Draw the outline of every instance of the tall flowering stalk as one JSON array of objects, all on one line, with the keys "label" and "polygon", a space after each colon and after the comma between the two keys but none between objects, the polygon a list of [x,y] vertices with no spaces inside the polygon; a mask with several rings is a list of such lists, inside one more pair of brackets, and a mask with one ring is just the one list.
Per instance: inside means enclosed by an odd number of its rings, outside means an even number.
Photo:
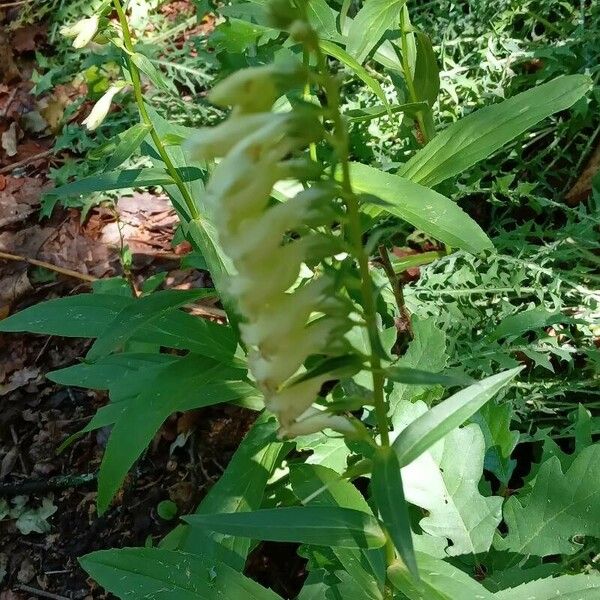
[{"label": "tall flowering stalk", "polygon": [[[318,67],[309,69],[308,60],[242,69],[220,83],[209,93],[209,100],[219,106],[233,108],[228,120],[216,127],[201,129],[188,146],[194,159],[219,160],[206,189],[207,201],[223,247],[235,266],[237,274],[230,281],[228,290],[242,317],[241,336],[248,349],[250,371],[263,393],[266,407],[278,416],[281,436],[291,437],[330,428],[346,435],[358,435],[363,428],[355,418],[330,410],[319,393],[324,383],[338,377],[335,360],[352,352],[344,336],[353,323],[350,314],[353,308],[336,256],[348,252],[357,259],[362,280],[364,324],[368,327],[373,349],[374,396],[380,416],[382,442],[388,444],[381,369],[375,349],[379,347],[375,315],[374,296],[360,230],[357,200],[349,181],[347,131],[339,111],[339,82],[328,73],[315,33],[303,17],[300,7],[284,2],[270,4],[276,24],[289,28],[292,39],[303,44],[305,56],[314,55]],[[326,140],[334,149],[335,162],[341,164],[342,182],[335,180],[335,164],[327,177],[321,176],[319,164],[313,160],[316,145]],[[284,204],[270,200],[275,183],[289,178],[302,180],[305,189]],[[306,90],[314,85],[321,88],[327,100],[320,107],[306,101]],[[274,102],[285,93],[293,106],[290,112],[273,112]],[[323,369],[306,370],[307,359],[321,357]]]}]

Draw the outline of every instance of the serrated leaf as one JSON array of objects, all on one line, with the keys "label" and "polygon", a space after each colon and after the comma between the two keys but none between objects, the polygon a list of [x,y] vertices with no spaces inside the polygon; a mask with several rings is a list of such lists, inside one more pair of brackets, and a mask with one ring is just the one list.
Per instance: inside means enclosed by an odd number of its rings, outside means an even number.
[{"label": "serrated leaf", "polygon": [[450,556],[487,552],[491,546],[496,529],[502,518],[502,497],[485,497],[480,494],[478,486],[482,476],[485,447],[483,435],[477,425],[473,424],[452,431],[429,451],[401,470],[407,500],[429,512],[419,523],[422,530],[432,536],[452,541],[446,552]]},{"label": "serrated leaf", "polygon": [[[413,332],[413,337],[405,354],[395,363],[398,367],[423,369],[435,373],[443,370],[447,363],[446,344],[446,337],[444,333],[436,324],[434,318],[423,319],[413,316],[412,320]],[[423,393],[430,386],[416,386],[395,382],[388,398],[390,414],[393,420],[399,404],[412,399]]]},{"label": "serrated leaf", "polygon": [[417,553],[417,560],[420,576],[420,582],[416,582],[410,575],[405,566],[399,563],[392,564],[387,571],[390,580],[394,587],[410,600],[493,600],[494,596],[479,583],[464,572],[447,562],[434,558],[422,553]]},{"label": "serrated leaf", "polygon": [[495,545],[498,549],[540,556],[546,556],[556,554],[573,554],[581,547],[571,539],[575,536],[586,536],[600,537],[600,487],[597,483],[600,479],[600,443],[584,449],[575,459],[567,471],[563,473],[559,458],[552,457],[541,465],[534,482],[532,492],[522,501],[517,494],[509,498],[504,506],[504,519],[509,530],[506,537],[498,539]]},{"label": "serrated leaf", "polygon": [[507,589],[497,592],[493,597],[498,600],[596,600],[600,595],[600,574],[590,574],[565,575],[558,577],[551,577],[523,584],[517,587]]},{"label": "serrated leaf", "polygon": [[264,588],[238,571],[212,558],[155,548],[126,548],[93,552],[80,559],[81,566],[97,581],[109,591],[121,598],[152,598],[164,600],[247,600],[251,598],[257,600],[281,600],[280,596],[268,589]]},{"label": "serrated leaf", "polygon": [[308,544],[352,548],[379,548],[385,544],[385,537],[376,520],[364,512],[332,506],[308,506],[304,507],[286,507],[274,509],[266,509],[245,513],[219,513],[207,515],[190,515],[182,519],[195,526],[214,531],[258,540],[286,542],[295,542]]}]

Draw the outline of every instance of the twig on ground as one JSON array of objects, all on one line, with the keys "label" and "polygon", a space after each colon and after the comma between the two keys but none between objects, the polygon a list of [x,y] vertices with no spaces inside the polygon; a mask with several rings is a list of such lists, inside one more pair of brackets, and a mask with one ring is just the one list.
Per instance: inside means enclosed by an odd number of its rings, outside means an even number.
[{"label": "twig on ground", "polygon": [[0,497],[4,496],[25,495],[36,493],[60,490],[84,486],[95,481],[98,473],[87,473],[85,474],[78,474],[57,476],[46,479],[30,479],[15,483],[10,483],[0,484]]},{"label": "twig on ground", "polygon": [[54,600],[71,600],[70,598],[35,588],[31,586],[23,584],[20,584],[15,587],[21,590],[28,593],[36,595],[43,598],[48,598]]},{"label": "twig on ground", "polygon": [[53,150],[49,149],[16,162],[5,166],[0,169],[0,174],[4,174],[10,172],[16,168],[24,166],[36,160],[44,158],[52,154]]},{"label": "twig on ground", "polygon": [[97,281],[97,278],[90,275],[84,274],[73,270],[60,267],[44,261],[4,252],[5,251],[0,251],[0,259],[9,260],[20,262],[25,262],[37,266],[74,278],[89,282],[93,282]]}]

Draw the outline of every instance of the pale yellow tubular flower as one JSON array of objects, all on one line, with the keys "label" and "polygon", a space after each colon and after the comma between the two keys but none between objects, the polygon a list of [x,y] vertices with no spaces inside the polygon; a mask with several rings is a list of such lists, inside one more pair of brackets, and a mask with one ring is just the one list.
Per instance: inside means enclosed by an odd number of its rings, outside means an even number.
[{"label": "pale yellow tubular flower", "polygon": [[249,345],[256,346],[262,344],[269,345],[275,340],[283,338],[287,332],[297,328],[299,322],[304,326],[311,313],[319,310],[327,292],[332,290],[332,282],[329,278],[324,276],[314,280],[292,293],[284,293],[272,300],[261,315],[252,322],[240,324],[240,329],[244,342]]},{"label": "pale yellow tubular flower", "polygon": [[282,427],[288,427],[308,409],[312,406],[323,384],[329,379],[331,379],[331,375],[325,374],[287,387],[280,391],[265,397],[265,403],[267,408],[271,411],[277,414]]},{"label": "pale yellow tubular flower", "polygon": [[268,256],[264,255],[249,257],[242,261],[236,261],[236,267],[240,275],[231,281],[229,290],[232,295],[237,298],[243,312],[253,316],[265,306],[273,296],[286,291],[296,282],[302,265],[313,246],[313,241],[310,235],[278,248]]},{"label": "pale yellow tubular flower", "polygon": [[357,434],[357,429],[348,417],[334,415],[314,407],[308,409],[305,414],[288,427],[282,427],[278,433],[280,438],[289,437],[289,438],[304,435],[308,435],[326,429],[331,429],[345,435]]},{"label": "pale yellow tubular flower", "polygon": [[295,336],[290,335],[287,339],[281,340],[278,348],[268,355],[263,355],[260,349],[249,358],[249,365],[257,382],[264,384],[267,389],[276,389],[291,377],[297,373],[308,356],[328,351],[329,341],[332,333],[341,326],[340,320],[333,318],[325,318],[297,332]]},{"label": "pale yellow tubular flower", "polygon": [[70,26],[65,26],[60,29],[60,34],[68,38],[74,38],[73,43],[73,48],[81,49],[89,44],[97,33],[99,24],[99,17],[95,15],[89,18],[82,19]]},{"label": "pale yellow tubular flower", "polygon": [[327,209],[326,201],[330,199],[330,193],[318,190],[308,189],[291,200],[269,208],[260,219],[250,219],[240,222],[239,229],[245,235],[233,236],[231,242],[228,246],[228,252],[235,261],[258,250],[268,254],[281,244],[285,232],[293,231],[308,224],[315,225],[324,225],[333,221],[333,215]]},{"label": "pale yellow tubular flower", "polygon": [[306,79],[306,72],[300,64],[295,62],[283,65],[276,64],[264,66],[247,68],[236,72],[215,86],[208,95],[209,101],[218,106],[224,107],[235,106],[238,113],[250,113],[268,111],[283,91],[302,85]]},{"label": "pale yellow tubular flower", "polygon": [[93,131],[99,127],[109,113],[114,96],[123,89],[123,84],[119,83],[111,86],[95,104],[87,117],[81,122],[86,126],[89,131]]},{"label": "pale yellow tubular flower", "polygon": [[277,119],[283,120],[287,118],[285,114],[277,115],[270,113],[258,113],[252,114],[233,116],[216,126],[212,127],[201,128],[184,144],[184,148],[193,160],[209,160],[225,156],[231,150],[243,139]]}]

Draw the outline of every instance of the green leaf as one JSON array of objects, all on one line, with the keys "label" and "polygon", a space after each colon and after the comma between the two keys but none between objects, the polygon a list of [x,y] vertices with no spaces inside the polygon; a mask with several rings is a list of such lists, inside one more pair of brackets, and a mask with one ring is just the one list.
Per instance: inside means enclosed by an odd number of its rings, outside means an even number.
[{"label": "green leaf", "polygon": [[129,598],[134,599],[149,598],[164,600],[255,600],[281,600],[280,596],[268,589],[264,588],[238,571],[212,558],[155,548],[126,548],[93,552],[80,559],[81,566],[97,581],[110,592],[121,598]]},{"label": "green leaf", "polygon": [[[443,540],[446,555],[476,554],[487,552],[491,546],[496,529],[502,518],[502,497],[483,497],[477,488],[482,477],[485,448],[484,438],[478,426],[472,424],[452,431],[414,461],[402,469],[405,496],[408,501],[427,512],[427,516],[421,519],[419,526],[427,534]],[[415,406],[422,413],[428,409],[421,401]]]},{"label": "green leaf", "polygon": [[[400,368],[408,369],[412,368],[423,369],[433,373],[437,373],[446,367],[448,357],[446,350],[447,343],[445,333],[437,326],[433,318],[423,319],[413,315],[412,319],[413,333],[413,339],[409,344],[407,351],[396,363]],[[426,385],[409,385],[405,383],[395,382],[388,398],[390,413],[393,420],[399,405],[406,401],[412,400],[431,388]]]},{"label": "green leaf", "polygon": [[173,501],[169,500],[162,500],[157,506],[157,513],[161,519],[166,520],[170,520],[174,519],[177,515],[178,510],[177,506]]},{"label": "green leaf", "polygon": [[510,429],[513,414],[512,405],[508,402],[500,403],[488,402],[470,419],[480,426],[485,438],[487,451],[484,462],[485,469],[495,475],[501,483],[507,486],[516,465],[516,460],[512,460],[510,457],[519,440],[519,432]]},{"label": "green leaf", "polygon": [[[292,444],[276,441],[276,434],[279,424],[274,416],[263,413],[254,424],[237,449],[219,480],[212,486],[196,510],[196,514],[209,514],[221,511],[228,513],[253,511],[260,508],[266,485],[282,458],[292,448]],[[185,524],[178,527],[161,542],[161,546],[217,558],[235,568],[242,570],[251,545],[251,539],[205,532],[198,528]]]},{"label": "green leaf", "polygon": [[362,63],[368,55],[380,42],[386,31],[398,28],[402,9],[407,0],[367,0],[352,22],[348,31],[346,48],[348,53]]},{"label": "green leaf", "polygon": [[132,302],[132,298],[116,295],[94,294],[80,294],[73,296],[56,299],[36,304],[5,319],[0,321],[0,332],[25,332],[68,337],[97,337],[120,310]]},{"label": "green leaf", "polygon": [[327,4],[326,0],[312,0],[306,4],[308,20],[314,29],[319,33],[321,37],[325,37],[329,39],[334,39],[340,36],[337,31],[336,18],[336,12]]},{"label": "green leaf", "polygon": [[428,187],[433,187],[446,179],[462,172],[488,156],[545,118],[556,112],[569,108],[590,90],[591,81],[589,77],[582,75],[571,75],[557,78],[549,82],[528,90],[498,104],[485,107],[471,114],[448,127],[440,133],[428,144],[417,152],[399,171],[399,175]]},{"label": "green leaf", "polygon": [[486,378],[457,393],[435,406],[404,429],[392,444],[397,455],[401,466],[409,464],[435,443],[451,431],[463,423],[505,386],[521,371],[523,367],[518,367]]},{"label": "green leaf", "polygon": [[[394,587],[410,600],[493,600],[494,596],[478,582],[456,567],[442,560],[436,559],[422,553],[417,553],[417,560],[420,576],[420,583],[415,582],[404,565],[398,562],[391,565],[387,571],[389,579]],[[525,600],[524,596],[518,600]]]},{"label": "green leaf", "polygon": [[385,373],[387,378],[393,381],[409,385],[438,385],[451,386],[466,385],[473,382],[470,378],[463,376],[446,375],[412,368],[413,367],[400,367],[392,366],[385,369]]},{"label": "green leaf", "polygon": [[222,380],[230,375],[224,370],[222,365],[204,357],[189,355],[179,360],[154,371],[153,375],[135,383],[138,387],[136,395],[128,401],[119,403],[121,409],[111,433],[100,469],[98,481],[98,511],[101,515],[107,508],[114,494],[119,488],[127,472],[149,443],[164,421],[174,412],[185,411],[251,396],[258,394],[256,389],[249,384],[241,381]]},{"label": "green leaf", "polygon": [[405,499],[400,468],[396,455],[390,447],[378,449],[373,458],[372,480],[371,484],[375,501],[382,521],[390,536],[400,556],[412,575],[417,579],[419,578],[418,569],[414,552],[408,507]]},{"label": "green leaf", "polygon": [[504,505],[504,519],[509,529],[506,537],[498,539],[495,545],[498,549],[539,556],[546,556],[556,554],[572,554],[582,547],[573,541],[574,536],[586,536],[600,537],[600,451],[600,444],[595,444],[584,449],[575,459],[567,471],[563,473],[559,458],[552,457],[541,465],[534,482],[532,491],[523,499],[516,495],[510,497]]},{"label": "green leaf", "polygon": [[410,116],[415,117],[419,112],[427,107],[426,102],[416,102],[414,103],[406,103],[398,105],[386,106],[379,105],[357,109],[352,109],[345,112],[345,114],[351,122],[364,122],[373,120],[382,117],[404,112]]},{"label": "green leaf", "polygon": [[112,354],[94,363],[81,363],[51,372],[46,375],[49,380],[64,386],[73,386],[99,390],[113,390],[117,391],[122,382],[131,378],[136,378],[147,369],[154,369],[176,361],[177,357],[164,354],[127,353]]},{"label": "green leaf", "polygon": [[110,324],[98,337],[87,354],[87,359],[93,361],[106,356],[112,351],[121,346],[130,339],[140,330],[144,328],[167,313],[200,298],[214,295],[214,289],[196,289],[194,290],[163,290],[150,295],[138,298],[121,310]]},{"label": "green leaf", "polygon": [[570,600],[596,600],[600,595],[600,577],[599,573],[589,574],[565,575],[558,577],[551,577],[523,584],[517,587],[503,590],[493,595],[496,600]]},{"label": "green leaf", "polygon": [[220,513],[204,515],[193,515],[184,517],[185,521],[195,526],[232,535],[247,537],[258,540],[301,543],[328,546],[336,546],[350,548],[377,548],[385,545],[385,537],[376,520],[364,512],[332,506],[308,506],[304,507],[288,507],[273,509],[265,509],[244,513]]},{"label": "green leaf", "polygon": [[528,331],[538,330],[544,327],[552,325],[561,322],[568,322],[572,320],[569,316],[554,312],[549,311],[543,306],[510,315],[502,320],[488,338],[492,341],[505,337],[516,337]]},{"label": "green leaf", "polygon": [[[48,191],[48,195],[57,197],[78,195],[129,188],[138,188],[156,186],[169,186],[174,184],[173,180],[166,170],[159,168],[144,168],[137,169],[109,171],[101,174],[79,179],[73,182]],[[193,167],[181,167],[176,170],[184,181],[192,181],[202,177],[203,173],[200,169]]]},{"label": "green leaf", "polygon": [[[80,294],[74,296],[56,299],[34,305],[0,322],[0,331],[11,332],[26,332],[69,337],[99,337],[122,310],[135,304],[135,299],[120,295],[98,294]],[[237,338],[232,328],[214,323],[180,311],[167,311],[141,329],[137,329],[133,337],[134,341],[146,342],[166,347],[187,350],[226,362],[231,362],[237,343]]]},{"label": "green leaf", "polygon": [[320,40],[319,44],[323,52],[331,56],[344,64],[352,70],[358,78],[360,78],[383,103],[384,105],[385,114],[388,114],[389,107],[387,99],[384,92],[379,83],[375,78],[371,76],[365,68],[341,47],[334,43],[326,40]]},{"label": "green leaf", "polygon": [[150,126],[144,123],[139,123],[134,125],[126,131],[119,137],[119,141],[110,157],[105,169],[109,171],[117,168],[135,152],[151,130]]},{"label": "green leaf", "polygon": [[[290,482],[295,495],[302,503],[312,506],[336,506],[365,512],[369,515],[373,515],[369,505],[357,488],[333,470],[320,465],[295,464],[290,469]],[[365,599],[382,599],[382,591],[385,580],[385,560],[382,549],[370,550],[334,547],[332,551],[345,569],[361,589]]]},{"label": "green leaf", "polygon": [[319,465],[330,468],[339,473],[345,471],[347,464],[347,459],[350,454],[350,450],[347,446],[343,437],[337,437],[325,435],[322,431],[311,435],[299,437],[294,440],[296,447],[299,451],[312,451],[312,454],[305,459],[305,464]]},{"label": "green leaf", "polygon": [[351,171],[352,185],[356,192],[375,195],[390,204],[385,207],[368,205],[368,212],[372,217],[387,212],[402,219],[435,238],[453,247],[463,249],[472,253],[477,253],[493,247],[492,243],[477,223],[452,201],[439,193],[399,176],[384,172],[372,167],[357,163],[351,163]]},{"label": "green leaf", "polygon": [[149,58],[142,54],[136,52],[129,55],[131,60],[137,67],[141,71],[146,75],[155,86],[162,90],[177,93],[177,89],[174,83],[159,70],[152,62]]},{"label": "green leaf", "polygon": [[415,73],[413,79],[417,100],[427,102],[429,106],[433,106],[437,98],[440,87],[440,80],[436,57],[429,36],[422,32],[415,32],[415,39],[417,50],[417,55],[415,67]]}]

